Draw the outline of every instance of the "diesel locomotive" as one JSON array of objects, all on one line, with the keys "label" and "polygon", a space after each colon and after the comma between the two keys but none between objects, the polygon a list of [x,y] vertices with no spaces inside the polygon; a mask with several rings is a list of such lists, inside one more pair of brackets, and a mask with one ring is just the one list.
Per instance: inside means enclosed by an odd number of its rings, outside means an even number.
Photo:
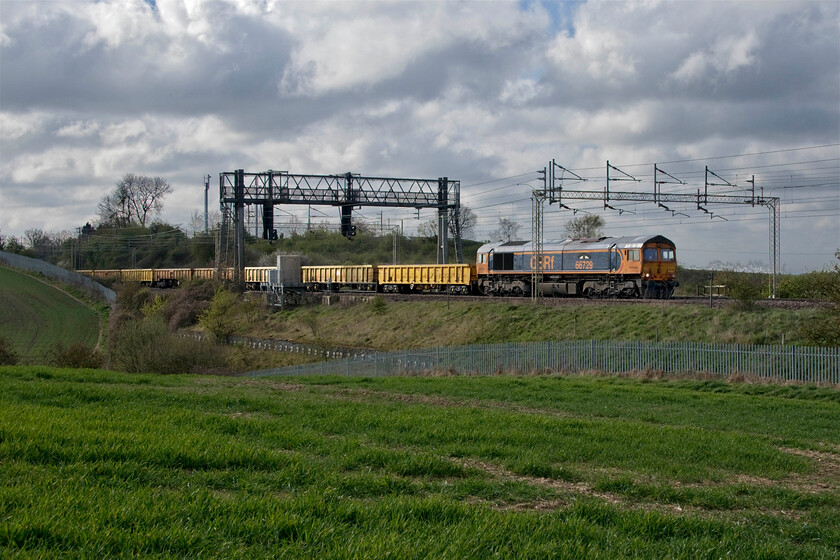
[{"label": "diesel locomotive", "polygon": [[[542,252],[542,282],[539,287],[544,296],[622,297],[669,298],[678,284],[676,277],[676,251],[674,243],[665,237],[658,236],[606,237],[543,242]],[[537,264],[533,244],[525,240],[484,244],[477,250],[477,291],[482,294],[502,296],[510,295],[517,296],[527,295],[531,292],[532,274]]]}]

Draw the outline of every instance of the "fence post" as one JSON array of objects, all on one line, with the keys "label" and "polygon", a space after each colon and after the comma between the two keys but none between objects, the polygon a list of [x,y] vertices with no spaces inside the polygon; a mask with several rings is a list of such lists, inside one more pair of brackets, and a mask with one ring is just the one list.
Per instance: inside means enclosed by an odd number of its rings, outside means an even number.
[{"label": "fence post", "polygon": [[643,368],[642,365],[642,343],[640,339],[636,344],[637,346],[637,365],[636,369],[641,372]]},{"label": "fence post", "polygon": [[551,340],[547,341],[547,353],[546,370],[551,371],[553,371],[552,356],[552,351]]}]

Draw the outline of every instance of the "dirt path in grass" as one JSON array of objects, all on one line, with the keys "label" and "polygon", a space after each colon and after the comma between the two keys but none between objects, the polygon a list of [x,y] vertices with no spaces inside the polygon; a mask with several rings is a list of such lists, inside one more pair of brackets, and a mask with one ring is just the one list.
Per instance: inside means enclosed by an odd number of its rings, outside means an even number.
[{"label": "dirt path in grass", "polygon": [[536,414],[561,418],[574,418],[578,416],[561,411],[548,410],[501,402],[473,399],[463,399],[415,394],[397,393],[365,389],[349,388],[342,388],[333,390],[328,389],[323,392],[334,398],[357,401],[380,400],[413,404],[423,404],[446,407],[467,407],[498,410],[505,410],[528,414]]},{"label": "dirt path in grass", "polygon": [[[673,488],[688,487],[716,487],[734,484],[743,484],[753,486],[780,486],[807,493],[836,492],[840,486],[840,452],[814,451],[791,448],[779,448],[781,451],[810,459],[814,465],[814,472],[807,474],[795,474],[779,480],[741,474],[735,474],[731,480],[720,482],[703,482],[695,484],[682,484],[676,480],[670,483]],[[564,418],[576,418],[576,415],[560,411],[542,409],[500,402],[390,392],[356,388],[337,388],[317,387],[323,394],[332,398],[360,402],[379,401],[396,402],[447,407],[469,407],[500,410]],[[643,503],[630,502],[618,494],[596,491],[586,482],[571,482],[548,478],[519,475],[503,468],[477,459],[461,459],[460,464],[480,469],[497,478],[537,485],[572,494],[583,495],[601,499],[611,504],[676,513],[682,513],[688,510],[703,511],[697,508],[685,508],[677,504]],[[569,500],[559,500],[517,504],[505,507],[509,509],[548,510],[567,506]],[[290,384],[280,384],[280,390],[299,390],[301,386]],[[787,516],[790,512],[776,512]]]}]

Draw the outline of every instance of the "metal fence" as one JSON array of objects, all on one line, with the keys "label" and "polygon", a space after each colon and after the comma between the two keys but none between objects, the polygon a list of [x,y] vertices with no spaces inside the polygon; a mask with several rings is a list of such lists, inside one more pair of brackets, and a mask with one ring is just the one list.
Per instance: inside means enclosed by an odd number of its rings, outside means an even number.
[{"label": "metal fence", "polygon": [[39,273],[63,283],[76,286],[95,298],[110,303],[115,303],[116,295],[114,291],[101,285],[87,277],[82,275],[37,259],[11,253],[0,251],[0,262],[12,267],[32,272]]},{"label": "metal fence", "polygon": [[591,341],[550,341],[545,342],[488,344],[376,353],[295,366],[256,371],[246,374],[253,376],[285,375],[391,376],[433,371],[445,371],[454,374],[474,374],[483,375],[507,372],[535,373],[596,371],[610,373],[622,373],[636,371],[659,371],[667,373],[704,373],[723,376],[739,374],[780,381],[795,381],[807,383],[840,384],[840,348],[685,343]]}]

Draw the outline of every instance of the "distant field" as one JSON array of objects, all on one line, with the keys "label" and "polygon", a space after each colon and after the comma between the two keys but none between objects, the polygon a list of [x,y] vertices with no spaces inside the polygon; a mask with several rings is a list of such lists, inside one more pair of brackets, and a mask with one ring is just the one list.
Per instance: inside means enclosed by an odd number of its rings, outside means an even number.
[{"label": "distant field", "polygon": [[47,557],[102,557],[119,556],[253,558],[548,558],[837,558],[840,550],[840,391],[826,388],[577,377],[459,377],[362,379],[312,378],[238,378],[136,375],[39,367],[0,367],[0,556]]},{"label": "distant field", "polygon": [[39,361],[59,342],[66,345],[76,342],[83,342],[93,347],[98,340],[100,316],[96,311],[57,289],[28,276],[0,266],[0,334],[10,342],[23,362]]}]

